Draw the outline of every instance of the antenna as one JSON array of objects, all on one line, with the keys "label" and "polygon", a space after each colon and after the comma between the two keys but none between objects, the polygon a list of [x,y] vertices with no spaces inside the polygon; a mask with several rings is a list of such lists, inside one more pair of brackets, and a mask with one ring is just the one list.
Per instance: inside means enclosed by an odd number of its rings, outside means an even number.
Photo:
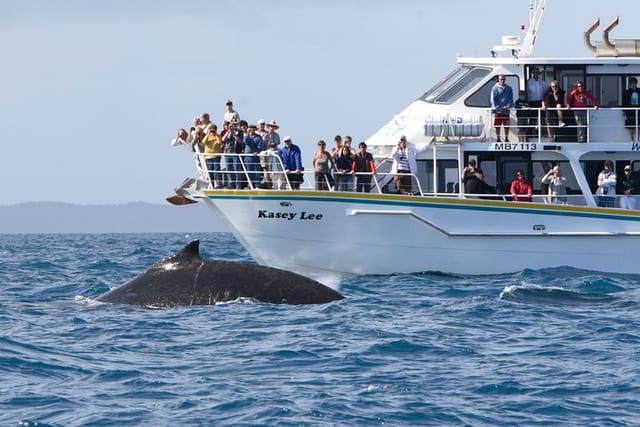
[{"label": "antenna", "polygon": [[529,9],[529,17],[530,19],[529,26],[525,34],[521,47],[519,55],[521,57],[529,57],[531,56],[541,22],[546,3],[546,0],[542,0],[538,1],[534,0],[530,0]]}]

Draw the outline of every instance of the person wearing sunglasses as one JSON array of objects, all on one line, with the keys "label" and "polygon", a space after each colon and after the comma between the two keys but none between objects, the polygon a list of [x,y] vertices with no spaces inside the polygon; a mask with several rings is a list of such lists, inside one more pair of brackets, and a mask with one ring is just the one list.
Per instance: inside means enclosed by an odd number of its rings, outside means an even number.
[{"label": "person wearing sunglasses", "polygon": [[513,201],[524,202],[530,202],[532,195],[532,188],[531,184],[527,181],[522,170],[517,170],[515,179],[511,182],[510,192]]},{"label": "person wearing sunglasses", "polygon": [[583,81],[577,81],[575,85],[575,89],[572,90],[567,97],[567,109],[574,109],[574,115],[577,127],[577,136],[578,142],[586,142],[587,109],[592,105],[594,109],[598,109],[598,102],[595,96],[585,88]]},{"label": "person wearing sunglasses", "polygon": [[510,109],[513,105],[514,101],[513,89],[506,83],[506,79],[504,75],[498,75],[496,84],[493,87],[491,93],[491,107],[494,114],[494,126],[496,134],[496,141],[501,143],[501,128],[504,128],[505,133],[504,138],[504,142],[509,142],[509,119]]}]

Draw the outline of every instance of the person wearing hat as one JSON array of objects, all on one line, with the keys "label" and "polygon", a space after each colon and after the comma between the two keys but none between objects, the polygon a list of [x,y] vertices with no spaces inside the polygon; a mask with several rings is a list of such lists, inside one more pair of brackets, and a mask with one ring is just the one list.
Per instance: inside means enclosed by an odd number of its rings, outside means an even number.
[{"label": "person wearing hat", "polygon": [[280,136],[276,131],[279,127],[275,120],[270,120],[267,125],[267,132],[263,139],[265,145],[268,146],[274,142],[278,147],[280,143]]},{"label": "person wearing hat", "polygon": [[597,180],[598,189],[596,191],[596,195],[598,195],[598,206],[603,207],[615,207],[615,200],[617,177],[612,168],[612,163],[610,160],[606,160],[603,165],[603,169],[599,174]]},{"label": "person wearing hat", "polygon": [[244,139],[245,156],[242,157],[251,184],[250,188],[258,187],[260,183],[260,177],[261,175],[259,171],[261,170],[259,159],[259,154],[263,149],[263,140],[256,132],[256,125],[247,125],[247,132]]},{"label": "person wearing hat", "polygon": [[394,178],[394,182],[396,190],[399,194],[408,194],[412,193],[412,178],[411,174],[415,174],[417,171],[417,166],[416,157],[417,153],[414,147],[408,144],[407,138],[402,134],[397,146],[394,149],[391,155],[393,162],[391,173],[396,174]]},{"label": "person wearing hat", "polygon": [[234,110],[232,101],[231,100],[227,100],[225,104],[226,108],[226,111],[223,116],[223,120],[228,122],[239,121],[240,117],[238,112]]},{"label": "person wearing hat", "polygon": [[267,132],[266,127],[266,123],[264,119],[260,119],[257,121],[257,125],[256,132],[263,140],[264,142]]},{"label": "person wearing hat", "polygon": [[280,154],[284,171],[290,184],[292,190],[299,190],[300,186],[303,181],[303,169],[301,151],[297,145],[293,144],[290,136],[286,136],[284,139],[284,146],[280,150]]},{"label": "person wearing hat", "polygon": [[631,210],[635,209],[636,205],[636,195],[640,193],[640,183],[637,175],[632,169],[631,165],[626,165],[624,168],[624,175],[622,181],[623,191],[623,195],[620,200],[620,204],[621,208]]}]

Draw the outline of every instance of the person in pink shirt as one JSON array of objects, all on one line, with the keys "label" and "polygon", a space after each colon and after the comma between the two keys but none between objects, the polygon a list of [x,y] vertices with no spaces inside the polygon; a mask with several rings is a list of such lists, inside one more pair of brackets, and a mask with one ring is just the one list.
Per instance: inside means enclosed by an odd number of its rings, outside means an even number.
[{"label": "person in pink shirt", "polygon": [[594,109],[598,109],[598,102],[595,96],[584,87],[584,83],[581,81],[577,81],[574,88],[567,97],[567,109],[575,108],[574,115],[577,127],[577,134],[578,142],[586,142],[585,134],[587,122],[587,112],[586,108],[593,106]]}]

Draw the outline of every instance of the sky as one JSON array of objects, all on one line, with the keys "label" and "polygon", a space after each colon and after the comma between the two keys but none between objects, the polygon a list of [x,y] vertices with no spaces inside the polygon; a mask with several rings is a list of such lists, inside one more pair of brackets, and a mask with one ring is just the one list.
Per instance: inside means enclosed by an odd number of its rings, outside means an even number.
[{"label": "sky", "polygon": [[[528,24],[529,0],[493,2],[477,0],[118,0],[103,1],[65,0],[0,0],[0,51],[3,57],[0,75],[0,130],[3,136],[0,158],[0,206],[32,201],[57,201],[81,204],[122,204],[135,201],[162,203],[184,179],[195,174],[194,162],[187,150],[169,145],[179,127],[188,127],[193,117],[206,111],[220,125],[226,99],[231,99],[242,118],[254,123],[261,118],[279,122],[281,138],[288,134],[301,148],[307,169],[318,138],[331,143],[335,134],[351,135],[356,142],[366,139],[456,66],[456,56],[486,56],[502,35],[519,35],[521,24]],[[613,39],[640,38],[640,15],[623,0],[548,0],[534,56],[589,56],[581,41],[584,30],[599,16],[602,23],[592,39],[601,40],[601,29],[618,14],[622,19],[611,35]]]}]

